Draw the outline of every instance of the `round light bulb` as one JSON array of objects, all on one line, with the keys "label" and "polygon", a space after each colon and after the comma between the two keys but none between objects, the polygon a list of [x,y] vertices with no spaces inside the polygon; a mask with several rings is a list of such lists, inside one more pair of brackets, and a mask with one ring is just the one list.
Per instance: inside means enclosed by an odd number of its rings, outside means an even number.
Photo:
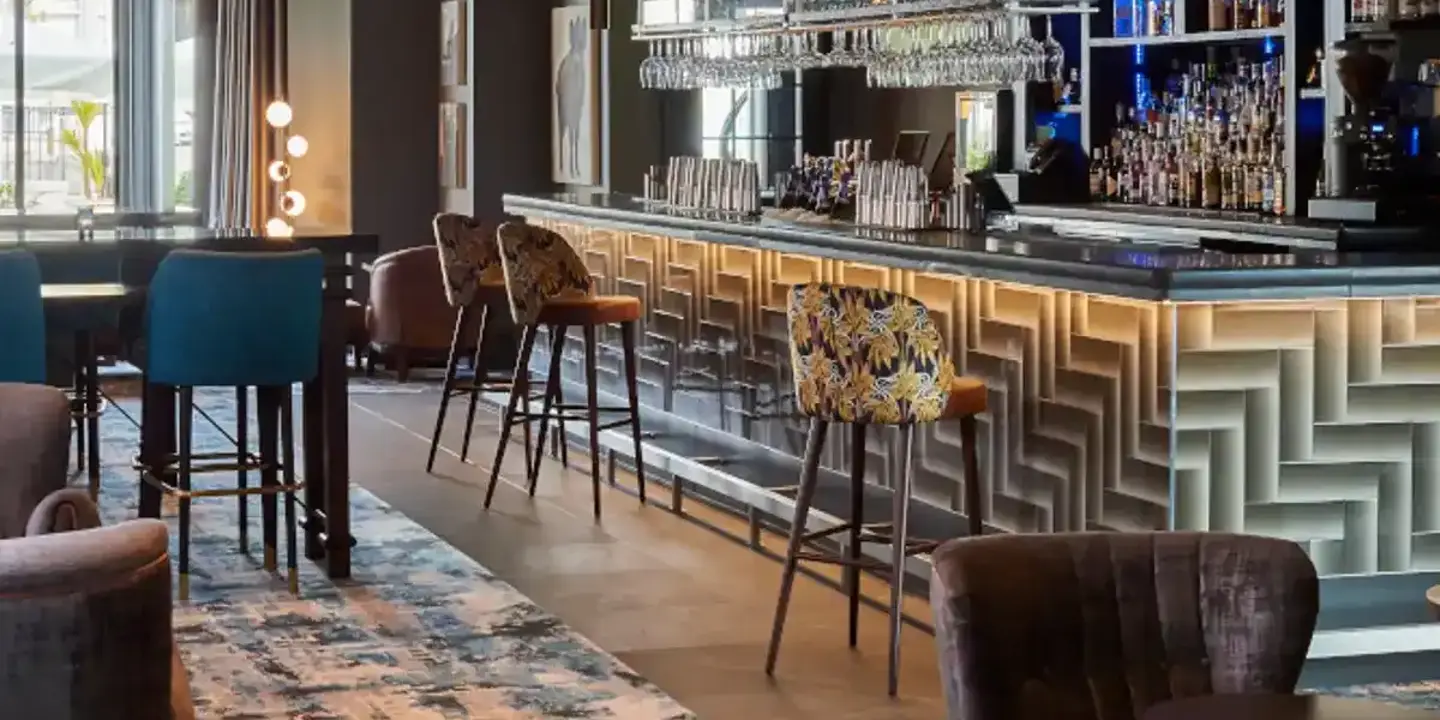
[{"label": "round light bulb", "polygon": [[278,183],[283,182],[289,178],[291,174],[290,166],[285,162],[281,160],[274,160],[269,164],[267,173],[271,180]]},{"label": "round light bulb", "polygon": [[293,111],[290,105],[282,100],[277,100],[270,103],[265,110],[265,119],[270,126],[276,128],[283,128],[289,125],[293,118]]},{"label": "round light bulb", "polygon": [[287,216],[294,217],[301,215],[306,210],[306,198],[302,193],[296,190],[290,190],[283,193],[280,199],[280,208]]},{"label": "round light bulb", "polygon": [[305,156],[309,148],[308,141],[303,135],[293,135],[286,140],[286,148],[289,155],[297,158]]},{"label": "round light bulb", "polygon": [[283,219],[276,217],[270,219],[266,222],[265,229],[267,237],[278,238],[290,238],[293,234],[293,228]]}]

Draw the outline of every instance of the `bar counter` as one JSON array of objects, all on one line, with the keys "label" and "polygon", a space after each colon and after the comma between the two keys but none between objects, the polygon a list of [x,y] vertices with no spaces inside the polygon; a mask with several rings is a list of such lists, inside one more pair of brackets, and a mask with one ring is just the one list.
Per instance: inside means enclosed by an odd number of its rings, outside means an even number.
[{"label": "bar counter", "polygon": [[[923,300],[942,327],[959,372],[983,379],[990,389],[990,411],[980,418],[982,514],[990,529],[1006,532],[1183,529],[1248,532],[1290,538],[1305,545],[1323,575],[1404,572],[1440,567],[1440,256],[1429,254],[1348,254],[1301,248],[1274,254],[1232,254],[1160,242],[1077,239],[1040,231],[977,233],[877,231],[675,213],[631,197],[609,194],[506,195],[505,210],[556,230],[578,245],[604,293],[636,295],[645,302],[641,380],[648,427],[683,428],[730,448],[749,447],[789,468],[802,449],[806,424],[792,414],[784,291],[795,282],[823,281],[883,287]],[[962,535],[962,475],[958,428],[940,423],[922,430],[917,441],[915,494]],[[882,491],[893,464],[889,435],[881,433],[869,447],[872,479]],[[839,480],[848,460],[847,435],[836,432],[827,444],[824,464]],[[619,389],[618,339],[609,337],[602,382]],[[780,495],[797,479],[792,475],[764,482]],[[578,363],[569,361],[566,376],[578,377]]]}]

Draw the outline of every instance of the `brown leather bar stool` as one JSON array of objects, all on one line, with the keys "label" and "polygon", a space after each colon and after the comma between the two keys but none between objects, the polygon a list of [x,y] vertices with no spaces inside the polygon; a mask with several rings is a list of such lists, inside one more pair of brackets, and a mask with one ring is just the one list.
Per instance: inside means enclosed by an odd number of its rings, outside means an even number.
[{"label": "brown leather bar stool", "polygon": [[[523,334],[515,378],[502,422],[500,440],[485,497],[485,508],[490,508],[512,427],[539,419],[541,423],[533,461],[527,461],[528,490],[534,497],[546,431],[551,420],[580,420],[587,423],[596,520],[601,514],[601,458],[599,432],[628,424],[632,430],[639,499],[644,505],[646,496],[636,373],[636,326],[644,309],[639,299],[627,296],[595,296],[590,273],[568,241],[558,233],[521,222],[506,222],[497,232],[506,286],[513,315]],[[628,408],[601,407],[598,402],[597,354],[597,327],[611,324],[621,326],[628,402]],[[587,396],[585,405],[567,405],[560,396],[561,368],[566,332],[571,326],[583,329]],[[552,345],[542,411],[536,414],[518,409],[525,392],[520,377],[526,373],[540,327],[546,327]],[[602,425],[599,417],[601,413],[625,413],[624,417]],[[583,409],[585,416],[568,414]]]},{"label": "brown leather bar stool", "polygon": [[[458,310],[447,362],[441,398],[426,466],[426,471],[432,473],[450,400],[458,396],[468,396],[469,402],[460,457],[462,463],[467,459],[479,396],[485,392],[511,391],[513,382],[520,383],[522,400],[528,413],[530,397],[530,377],[528,372],[496,375],[482,365],[489,311],[492,303],[509,303],[495,230],[466,215],[443,213],[436,216],[432,223],[446,298],[450,305]],[[459,367],[468,329],[477,324],[468,373],[461,378]],[[528,475],[532,442],[530,426],[526,424],[524,429]]]},{"label": "brown leather bar stool", "polygon": [[[793,287],[788,310],[792,361],[798,408],[811,422],[766,665],[767,675],[774,672],[796,570],[801,560],[844,566],[849,596],[849,644],[857,643],[860,571],[867,569],[891,576],[889,694],[897,694],[905,558],[933,550],[940,543],[911,540],[907,533],[911,491],[914,430],[917,424],[952,419],[960,420],[965,470],[964,495],[970,536],[979,536],[983,530],[974,417],[986,410],[987,390],[980,380],[957,376],[941,337],[923,304],[909,297],[879,289],[816,283]],[[852,425],[851,522],[816,532],[807,532],[807,517],[816,491],[819,465],[827,432],[832,421]],[[900,432],[899,474],[893,481],[893,510],[889,524],[866,523],[863,514],[865,436],[870,425],[894,425]],[[805,546],[848,531],[847,552],[843,557]],[[892,549],[889,565],[862,557],[861,543],[889,544]]]}]

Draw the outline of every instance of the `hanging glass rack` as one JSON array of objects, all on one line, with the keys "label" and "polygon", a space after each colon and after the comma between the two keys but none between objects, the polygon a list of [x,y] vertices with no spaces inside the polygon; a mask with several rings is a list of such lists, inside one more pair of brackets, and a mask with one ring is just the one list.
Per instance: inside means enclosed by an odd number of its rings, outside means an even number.
[{"label": "hanging glass rack", "polygon": [[652,89],[752,88],[769,90],[780,86],[782,73],[824,67],[864,68],[872,87],[954,87],[970,89],[996,88],[1027,81],[1062,81],[1063,52],[1047,31],[1043,42],[1032,37],[1026,17],[1093,12],[1088,0],[897,0],[882,3],[869,0],[640,0],[639,17],[646,22],[633,27],[634,40],[649,43],[650,55],[640,66],[641,87]]}]

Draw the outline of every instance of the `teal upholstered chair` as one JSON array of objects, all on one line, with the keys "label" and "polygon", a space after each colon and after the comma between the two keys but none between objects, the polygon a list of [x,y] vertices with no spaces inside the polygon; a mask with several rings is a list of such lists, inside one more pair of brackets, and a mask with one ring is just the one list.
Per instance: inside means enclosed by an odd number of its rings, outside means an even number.
[{"label": "teal upholstered chair", "polygon": [[[260,471],[262,486],[221,492],[206,489],[206,495],[239,495],[242,529],[247,521],[247,497],[261,494],[265,568],[276,570],[277,540],[276,495],[285,495],[288,576],[292,592],[298,591],[295,508],[297,485],[294,468],[292,386],[317,377],[324,264],[321,254],[313,252],[244,253],[174,251],[162,261],[150,285],[147,313],[147,383],[176,387],[179,397],[179,438],[176,465],[177,486],[160,488],[179,497],[179,589],[182,599],[189,597],[189,561],[191,478],[197,473],[250,469]],[[232,453],[205,455],[193,453],[191,434],[196,387],[256,388],[260,453],[255,459],[242,447],[238,464]],[[147,468],[146,478],[157,485],[161,468]]]}]

